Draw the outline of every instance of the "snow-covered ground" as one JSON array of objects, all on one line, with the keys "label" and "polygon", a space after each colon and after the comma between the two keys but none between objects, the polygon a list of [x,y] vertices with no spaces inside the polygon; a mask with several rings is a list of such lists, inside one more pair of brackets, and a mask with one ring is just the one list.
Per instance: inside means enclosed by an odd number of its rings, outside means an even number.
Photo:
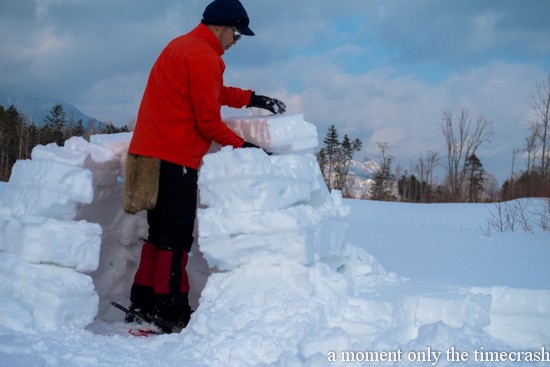
[{"label": "snow-covered ground", "polygon": [[[143,212],[133,216],[121,212],[124,155],[131,134],[93,137],[90,143],[74,137],[61,148],[54,145],[34,148],[32,161],[17,162],[10,182],[0,187],[0,366],[269,366],[428,365],[447,366],[455,364],[474,366],[546,365],[550,359],[550,235],[546,232],[497,232],[487,227],[495,207],[481,204],[410,204],[349,200],[327,191],[312,152],[317,141],[316,130],[300,116],[240,118],[228,122],[241,136],[277,153],[268,157],[262,150],[225,148],[206,157],[198,180],[202,205],[197,216],[199,229],[188,269],[191,278],[194,313],[188,327],[179,334],[139,337],[131,336],[120,311],[109,306],[110,299],[128,304],[129,289],[139,256],[140,245],[137,236],[147,234]],[[548,205],[544,200],[530,200],[531,205]]]}]

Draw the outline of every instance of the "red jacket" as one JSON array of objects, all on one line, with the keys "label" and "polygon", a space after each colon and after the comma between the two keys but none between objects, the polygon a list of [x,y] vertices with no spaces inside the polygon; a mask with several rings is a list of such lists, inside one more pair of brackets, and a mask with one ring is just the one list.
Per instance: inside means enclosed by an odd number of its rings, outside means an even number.
[{"label": "red jacket", "polygon": [[223,86],[223,76],[225,65],[221,57],[224,51],[215,35],[204,24],[200,24],[188,34],[179,37],[170,42],[160,55],[153,67],[142,99],[134,132],[129,148],[130,153],[157,158],[181,165],[197,169],[213,141],[223,145],[230,145],[237,148],[242,146],[244,140],[239,137],[222,122],[220,111],[222,105],[238,108],[248,105],[252,91]]}]

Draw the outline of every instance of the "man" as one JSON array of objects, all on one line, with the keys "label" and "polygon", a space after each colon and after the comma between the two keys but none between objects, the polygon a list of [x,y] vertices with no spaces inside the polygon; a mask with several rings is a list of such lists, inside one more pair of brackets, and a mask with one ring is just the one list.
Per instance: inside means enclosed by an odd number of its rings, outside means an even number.
[{"label": "man", "polygon": [[[222,122],[220,112],[222,105],[238,108],[247,106],[266,109],[274,113],[284,113],[286,107],[281,101],[256,94],[252,91],[223,86],[224,63],[221,56],[239,40],[242,35],[253,36],[254,32],[249,27],[249,18],[242,4],[237,0],[215,0],[206,7],[201,23],[190,32],[171,41],[162,52],[152,68],[140,107],[135,129],[129,148],[129,157],[150,157],[160,161],[157,204],[146,212],[150,232],[142,248],[141,259],[132,287],[130,308],[162,321],[157,324],[167,332],[179,331],[188,323],[191,311],[188,302],[189,284],[185,268],[192,243],[197,201],[197,170],[212,141],[237,148],[258,147],[244,141]],[[174,327],[165,328],[166,322]],[[133,321],[131,316],[126,321]]]}]

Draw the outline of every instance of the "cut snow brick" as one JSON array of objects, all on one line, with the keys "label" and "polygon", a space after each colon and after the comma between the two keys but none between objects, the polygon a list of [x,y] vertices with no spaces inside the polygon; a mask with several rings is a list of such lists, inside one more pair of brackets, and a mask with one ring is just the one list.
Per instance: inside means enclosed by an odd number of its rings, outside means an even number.
[{"label": "cut snow brick", "polygon": [[201,251],[208,262],[210,266],[225,270],[235,269],[251,259],[257,259],[261,257],[269,258],[273,261],[290,258],[302,264],[307,265],[311,264],[315,258],[315,254],[322,258],[340,255],[344,241],[346,225],[342,218],[347,214],[347,207],[341,207],[337,210],[330,210],[330,201],[325,207],[315,208],[308,205],[302,205],[276,211],[252,212],[235,213],[228,209],[213,208],[199,209],[198,215],[199,241]]},{"label": "cut snow brick", "polygon": [[24,221],[13,220],[4,227],[4,243],[5,251],[15,254],[32,263],[49,263],[67,267],[71,267],[78,271],[85,272],[95,271],[99,263],[102,230],[100,225],[83,221],[64,221],[51,218],[25,218]]},{"label": "cut snow brick", "polygon": [[2,204],[6,207],[10,208],[14,217],[31,216],[37,216],[52,217],[64,219],[72,219],[75,215],[77,206],[82,203],[90,204],[93,198],[92,172],[89,170],[54,161],[28,160],[22,160],[15,163],[10,180],[3,190]]},{"label": "cut snow brick", "polygon": [[[85,160],[89,157],[90,153],[87,151],[79,149],[69,149],[65,147],[59,147],[56,143],[51,143],[46,145],[38,145],[33,148],[31,155],[32,161],[53,161],[77,167],[83,167]],[[84,138],[76,138],[76,139],[80,139],[85,142]],[[75,139],[75,138],[72,138],[68,141]]]},{"label": "cut snow brick", "polygon": [[199,177],[200,199],[202,204],[212,207],[233,208],[241,211],[274,210],[286,208],[290,206],[314,201],[322,203],[329,193],[322,179],[318,164],[313,154],[301,155],[269,156],[259,149],[232,149],[228,147],[218,152],[204,157]]},{"label": "cut snow brick", "polygon": [[46,189],[36,188],[26,188],[8,187],[4,194],[4,204],[13,212],[13,217],[18,218],[29,216],[36,216],[49,217],[63,219],[71,219],[75,218],[79,204],[63,193],[52,192]]},{"label": "cut snow brick", "polygon": [[65,194],[70,199],[76,202],[90,204],[93,198],[92,171],[53,161],[25,160],[20,160],[15,163],[8,185],[12,190],[14,187],[29,188],[41,188],[52,192]]},{"label": "cut snow brick", "polygon": [[461,294],[423,295],[418,297],[415,319],[416,326],[428,325],[442,321],[451,327],[457,328],[461,328],[467,325],[476,329],[481,329],[491,324],[490,310],[491,306],[491,296],[467,292],[466,294]]},{"label": "cut snow brick", "polygon": [[304,116],[300,114],[296,115],[279,115],[259,116],[237,117],[227,118],[223,120],[234,132],[245,140],[260,146],[268,151],[272,153],[279,154],[313,153],[313,149],[318,146],[318,138],[316,126],[304,120]]},{"label": "cut snow brick", "polygon": [[[30,311],[37,326],[45,330],[54,330],[62,327],[73,327],[82,328],[92,322],[97,312],[99,298],[94,288],[92,277],[76,272],[71,269],[50,265],[38,265],[29,263],[13,254],[5,253],[0,253],[0,299],[11,299],[16,301],[24,308]],[[14,318],[8,314],[0,313],[0,318]]]}]

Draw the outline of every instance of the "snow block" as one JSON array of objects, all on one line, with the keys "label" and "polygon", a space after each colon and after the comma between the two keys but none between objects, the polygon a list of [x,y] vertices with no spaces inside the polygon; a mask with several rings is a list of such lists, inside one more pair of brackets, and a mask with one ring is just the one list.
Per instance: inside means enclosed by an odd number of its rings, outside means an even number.
[{"label": "snow block", "polygon": [[199,245],[204,256],[210,266],[223,270],[232,270],[250,262],[259,260],[272,265],[288,259],[310,266],[316,259],[334,256],[341,252],[347,224],[342,220],[348,213],[348,208],[343,206],[340,193],[336,191],[330,194],[325,184],[314,154],[269,156],[260,149],[240,149],[225,148],[204,157],[198,181],[201,203],[208,208],[198,210]]},{"label": "snow block", "polygon": [[90,152],[90,157],[85,162],[84,167],[94,171],[94,186],[97,188],[104,186],[111,186],[118,183],[121,188],[123,183],[119,178],[124,175],[124,160],[128,149],[128,145],[132,135],[131,133],[118,133],[120,134],[96,135],[91,136],[89,146],[85,149]]},{"label": "snow block", "polygon": [[[118,156],[122,155],[126,153],[133,134],[132,132],[122,132],[124,133],[110,134],[106,134],[92,135],[90,138],[90,145],[101,148],[106,149],[111,152],[114,156]],[[94,155],[94,160],[99,161],[99,157],[92,151],[92,155]]]},{"label": "snow block", "polygon": [[90,204],[93,198],[93,188],[91,180],[92,172],[88,170],[53,161],[44,161],[20,160],[15,163],[12,172],[8,186],[13,187],[34,188],[39,187],[54,192],[66,194],[68,198],[76,202]]},{"label": "snow block", "polygon": [[492,298],[490,311],[491,323],[487,328],[494,337],[512,341],[518,345],[550,345],[550,290],[542,289],[522,289],[502,287],[493,287],[491,288],[473,288],[471,292],[485,295]]},{"label": "snow block", "polygon": [[226,208],[207,208],[198,210],[199,243],[203,254],[210,266],[225,270],[232,270],[252,260],[256,260],[261,257],[269,258],[271,262],[289,258],[302,264],[309,265],[314,261],[316,255],[321,258],[335,256],[341,253],[345,235],[346,223],[342,220],[347,213],[347,208],[335,205],[331,199],[324,206],[317,208],[307,205],[301,205],[275,211],[242,212],[238,213]]},{"label": "snow block", "polygon": [[97,269],[99,261],[102,229],[98,224],[79,221],[59,220],[51,218],[38,218],[26,218],[22,221],[12,220],[4,227],[4,242],[5,251],[15,254],[32,263],[49,263],[72,268],[82,272],[89,272]]},{"label": "snow block", "polygon": [[270,152],[277,154],[283,154],[312,153],[314,148],[318,146],[318,138],[316,126],[304,120],[304,116],[300,114],[296,115],[274,115],[264,116],[236,117],[224,119],[224,121],[234,132],[245,140],[260,146]]},{"label": "snow block", "polygon": [[3,206],[2,201],[4,194],[5,188],[6,188],[8,183],[3,181],[1,182],[0,183],[0,210],[2,210],[4,205]]},{"label": "snow block", "polygon": [[[89,156],[91,154],[84,149],[77,149],[66,147],[59,147],[56,143],[51,143],[46,145],[38,145],[33,148],[31,155],[31,159],[34,161],[53,161],[77,167],[83,167],[85,161]],[[67,141],[80,141],[80,139],[87,144],[87,142],[82,138],[72,138]]]},{"label": "snow block", "polygon": [[10,208],[15,218],[19,218],[29,216],[36,216],[49,217],[61,219],[73,219],[76,215],[79,203],[72,200],[64,193],[60,193],[52,192],[46,189],[36,188],[13,188],[9,187],[5,193],[4,204]]},{"label": "snow block", "polygon": [[230,237],[212,237],[208,238],[200,237],[199,242],[204,257],[210,266],[224,271],[236,269],[246,264],[259,262],[265,265],[275,265],[289,258],[291,258],[298,263],[306,265],[313,263],[313,249],[314,237],[312,232],[305,229],[300,232],[295,232],[264,234],[241,234]]},{"label": "snow block", "polygon": [[419,296],[418,298],[415,318],[417,326],[432,324],[440,321],[453,328],[461,328],[466,325],[479,330],[490,325],[491,321],[490,313],[492,297],[488,295],[474,294],[469,292],[465,294],[454,294]]},{"label": "snow block", "polygon": [[67,140],[62,148],[54,144],[49,144],[45,146],[36,146],[33,150],[32,155],[32,159],[38,161],[52,161],[74,166],[86,168],[93,172],[93,182],[94,186],[104,186],[109,185],[121,174],[121,161],[120,157],[127,151],[128,143],[131,137],[131,133],[120,133],[122,134],[100,135],[95,135],[90,138],[90,143],[80,137],[74,137]]},{"label": "snow block", "polygon": [[[45,330],[55,330],[62,326],[82,328],[92,322],[97,312],[99,297],[95,291],[92,279],[88,276],[69,269],[51,265],[38,265],[29,263],[13,254],[5,253],[0,253],[0,299],[9,299],[17,301],[23,308],[30,311],[37,326]],[[22,312],[9,307],[7,310],[0,310],[0,318],[13,319],[18,316],[12,313]]]},{"label": "snow block", "polygon": [[199,177],[200,199],[202,204],[212,207],[232,208],[241,211],[274,210],[286,208],[293,205],[314,201],[323,202],[328,193],[324,182],[320,182],[320,171],[315,156],[311,154],[300,156],[296,155],[270,156],[259,149],[234,149],[227,147],[214,154],[209,154],[204,157]]},{"label": "snow block", "polygon": [[[0,235],[0,252],[6,251],[5,250],[5,248],[4,239],[2,235]],[[0,219],[0,233],[3,233],[5,224],[6,224],[6,221]]]},{"label": "snow block", "polygon": [[92,203],[93,197],[92,172],[89,170],[54,161],[48,161],[20,160],[15,163],[10,180],[4,189],[2,202],[4,206],[9,207],[16,218],[24,215],[54,217],[68,219],[74,216],[77,205],[81,203]]}]

